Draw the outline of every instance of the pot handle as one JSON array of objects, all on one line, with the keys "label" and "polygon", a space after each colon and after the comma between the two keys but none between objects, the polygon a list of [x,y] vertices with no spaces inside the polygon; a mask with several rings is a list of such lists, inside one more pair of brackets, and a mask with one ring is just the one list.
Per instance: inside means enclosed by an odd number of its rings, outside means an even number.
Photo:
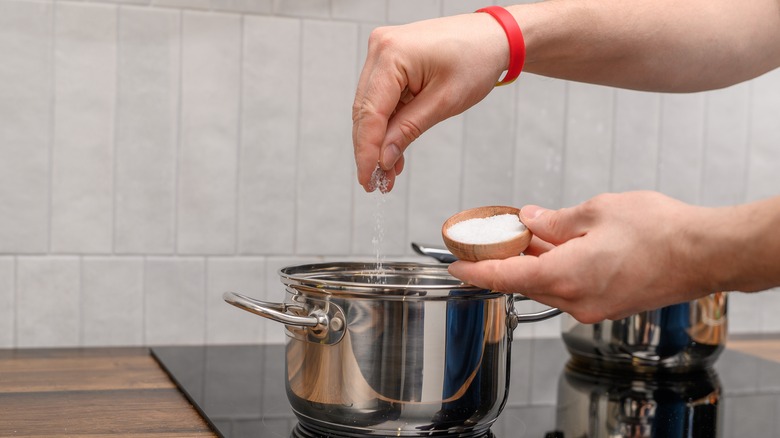
[{"label": "pot handle", "polygon": [[536,322],[545,320],[563,313],[561,310],[552,307],[539,312],[522,314],[517,312],[514,306],[514,301],[523,301],[530,300],[529,298],[519,294],[512,294],[512,299],[508,300],[507,304],[509,317],[508,322],[510,329],[514,330],[520,322],[521,323]]},{"label": "pot handle", "polygon": [[[514,301],[524,301],[530,299],[520,294],[513,294],[514,300],[508,300],[507,307],[507,312],[509,316],[507,322],[512,331],[515,329],[519,323],[538,322],[558,315],[562,313],[558,308],[551,308],[538,312],[526,314],[519,314],[514,307]],[[420,244],[412,242],[411,246],[418,254],[431,257],[443,263],[451,263],[457,260],[448,250]]]},{"label": "pot handle", "polygon": [[316,314],[305,316],[289,312],[289,309],[300,309],[302,307],[285,303],[277,303],[262,301],[234,292],[225,292],[222,297],[226,302],[248,312],[288,325],[300,327],[323,328],[327,328],[328,319],[326,314],[316,315]]},{"label": "pot handle", "polygon": [[297,339],[329,345],[338,343],[343,337],[346,330],[346,321],[343,311],[339,306],[325,301],[310,299],[306,299],[307,307],[300,305],[285,303],[277,303],[262,301],[234,292],[224,292],[223,299],[228,303],[248,312],[279,322],[285,325],[288,336]]}]

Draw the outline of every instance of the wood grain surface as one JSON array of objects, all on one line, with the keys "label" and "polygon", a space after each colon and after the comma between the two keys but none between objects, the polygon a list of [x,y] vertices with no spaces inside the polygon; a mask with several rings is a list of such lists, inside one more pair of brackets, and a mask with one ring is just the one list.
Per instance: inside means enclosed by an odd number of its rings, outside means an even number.
[{"label": "wood grain surface", "polygon": [[780,337],[775,335],[771,336],[758,338],[735,338],[727,340],[727,348],[756,356],[768,360],[780,363]]},{"label": "wood grain surface", "polygon": [[163,371],[145,348],[91,349],[40,349],[0,350],[0,436],[65,436],[186,437],[212,437],[216,435]]}]

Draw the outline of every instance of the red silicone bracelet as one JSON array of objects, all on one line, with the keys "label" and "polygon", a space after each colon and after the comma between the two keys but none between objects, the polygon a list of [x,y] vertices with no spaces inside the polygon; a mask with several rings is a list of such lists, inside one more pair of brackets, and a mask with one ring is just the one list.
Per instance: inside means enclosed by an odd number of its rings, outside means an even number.
[{"label": "red silicone bracelet", "polygon": [[509,66],[503,79],[496,83],[496,86],[507,85],[515,81],[520,74],[524,65],[526,54],[525,44],[522,32],[517,22],[509,11],[499,6],[489,6],[475,11],[487,13],[494,17],[502,27],[507,35],[510,53],[509,60]]}]

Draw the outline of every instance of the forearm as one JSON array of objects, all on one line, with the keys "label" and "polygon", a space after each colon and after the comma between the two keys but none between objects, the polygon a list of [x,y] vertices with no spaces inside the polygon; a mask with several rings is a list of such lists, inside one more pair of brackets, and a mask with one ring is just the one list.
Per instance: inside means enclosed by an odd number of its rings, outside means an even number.
[{"label": "forearm", "polygon": [[712,281],[711,289],[753,292],[780,286],[780,196],[737,206],[711,209],[706,209],[700,225],[690,233],[701,245],[701,259],[699,263],[706,268],[702,271],[709,277],[704,281]]},{"label": "forearm", "polygon": [[587,0],[581,1],[551,0],[545,2],[508,7],[523,30],[527,48],[526,71],[547,76],[598,84],[651,91],[680,92],[698,91],[724,87],[755,77],[780,66],[780,0],[752,0],[747,2],[728,0],[692,0],[688,1],[666,0]]}]

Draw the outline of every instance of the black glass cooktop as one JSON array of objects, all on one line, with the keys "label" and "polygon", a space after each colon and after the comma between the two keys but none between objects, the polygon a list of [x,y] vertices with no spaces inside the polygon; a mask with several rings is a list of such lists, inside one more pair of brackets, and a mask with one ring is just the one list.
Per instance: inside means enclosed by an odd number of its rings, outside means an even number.
[{"label": "black glass cooktop", "polygon": [[[567,366],[569,356],[559,339],[515,340],[512,347],[512,365],[509,399],[502,413],[490,431],[495,438],[537,437],[542,438],[660,437],[780,437],[780,364],[732,351],[726,350],[718,360],[713,370],[676,378],[597,376]],[[217,346],[181,346],[152,348],[153,355],[218,434],[225,437],[284,437],[311,436],[299,431],[300,426],[288,403],[285,392],[285,354],[283,345],[221,345]]]}]

